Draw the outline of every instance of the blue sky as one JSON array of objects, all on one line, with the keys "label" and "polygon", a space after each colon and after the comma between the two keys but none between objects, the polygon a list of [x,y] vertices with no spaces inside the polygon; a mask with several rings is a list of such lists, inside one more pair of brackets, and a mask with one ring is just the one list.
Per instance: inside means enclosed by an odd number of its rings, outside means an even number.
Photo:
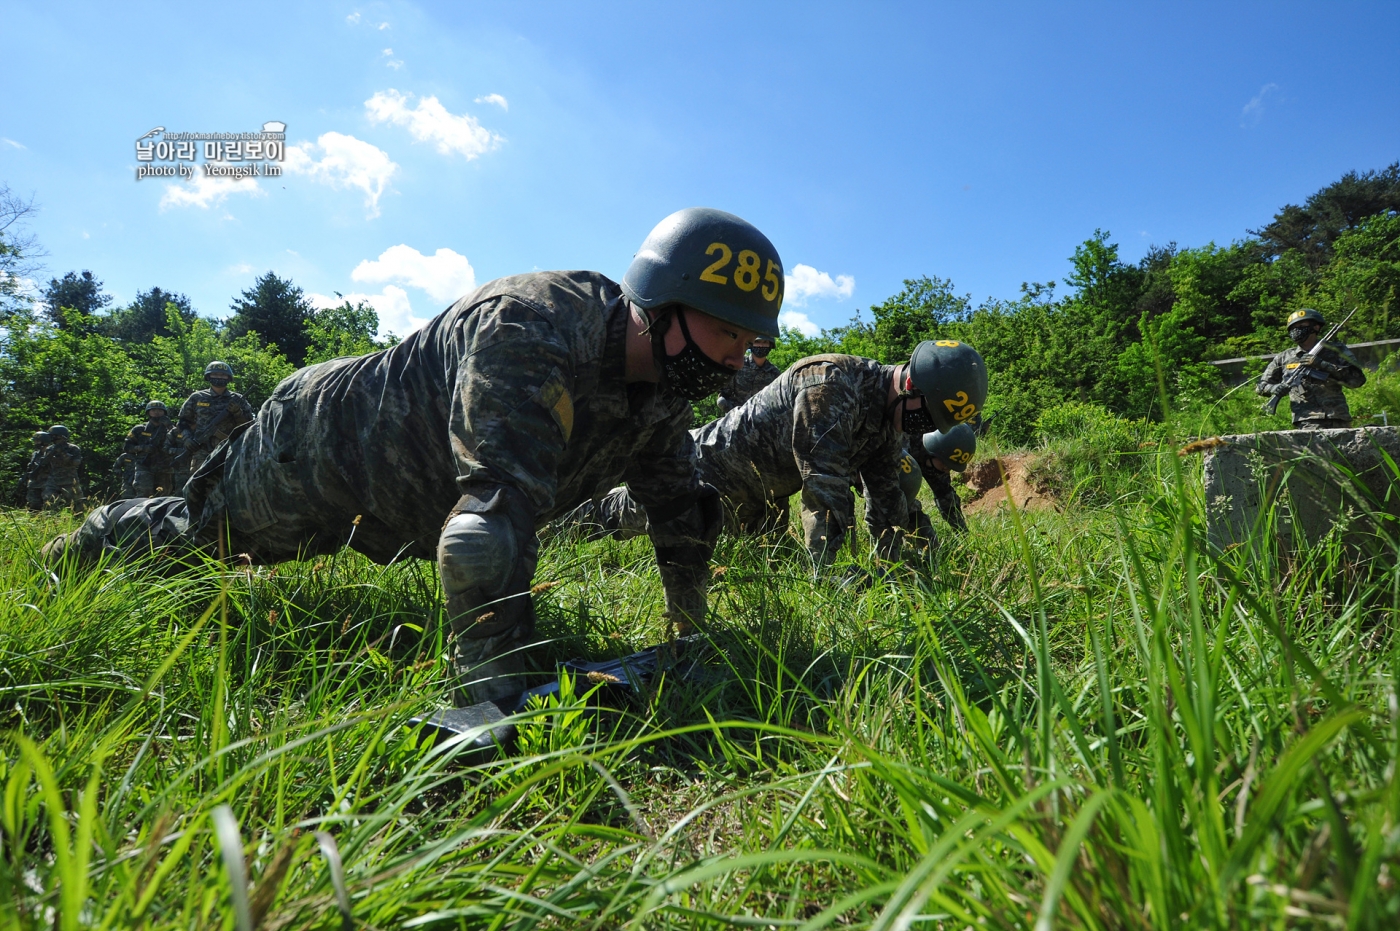
[{"label": "blue sky", "polygon": [[[1400,158],[1400,3],[1134,4],[712,3],[565,3],[132,5],[0,2],[8,49],[0,114],[0,179],[42,207],[31,227],[47,251],[46,274],[91,268],[121,302],[151,285],[188,294],[201,314],[223,316],[233,296],[270,268],[316,295],[365,294],[379,307],[384,328],[401,331],[437,313],[471,284],[539,268],[592,268],[618,278],[650,227],[676,208],[707,204],[745,216],[774,240],[790,276],[788,320],[831,327],[901,288],[901,279],[927,273],[948,278],[975,299],[1016,296],[1021,281],[1063,279],[1075,245],[1103,227],[1134,260],[1151,244],[1229,242],[1348,170],[1378,169]],[[238,185],[135,178],[135,139],[157,125],[175,131],[253,132],[272,119],[287,123],[287,175]]]}]

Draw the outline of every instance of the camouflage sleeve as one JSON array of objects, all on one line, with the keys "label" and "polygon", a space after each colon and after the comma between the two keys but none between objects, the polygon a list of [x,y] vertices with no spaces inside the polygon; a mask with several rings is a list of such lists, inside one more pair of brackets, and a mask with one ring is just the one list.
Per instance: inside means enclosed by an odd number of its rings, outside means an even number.
[{"label": "camouflage sleeve", "polygon": [[248,422],[254,419],[255,414],[250,403],[245,397],[240,396],[238,400],[237,409],[230,418],[236,425]]},{"label": "camouflage sleeve", "polygon": [[952,484],[950,475],[935,469],[930,468],[922,471],[926,481],[929,485],[941,514],[945,521],[956,530],[964,531],[968,528],[961,506],[961,501]]},{"label": "camouflage sleeve", "polygon": [[140,425],[133,427],[129,432],[123,444],[123,452],[136,457],[143,455],[148,450],[148,445],[143,443],[140,435],[142,431]]},{"label": "camouflage sleeve", "polygon": [[824,567],[834,560],[854,522],[854,497],[851,486],[858,474],[851,461],[850,438],[851,427],[858,413],[856,399],[848,387],[829,380],[799,391],[794,402],[792,445],[795,461],[802,479],[801,503],[804,534],[815,567]]},{"label": "camouflage sleeve", "polygon": [[657,429],[649,442],[634,458],[625,476],[631,493],[648,513],[649,528],[666,597],[667,615],[677,622],[701,622],[705,618],[708,569],[720,523],[719,499],[708,486],[701,486],[697,476],[694,442],[688,429],[691,417],[688,405],[679,405],[675,417]]},{"label": "camouflage sleeve", "polygon": [[1329,343],[1327,347],[1333,351],[1333,363],[1336,369],[1328,373],[1338,382],[1348,388],[1356,389],[1366,385],[1366,375],[1358,359],[1350,349],[1342,345],[1335,346]]},{"label": "camouflage sleeve", "polygon": [[559,464],[574,425],[573,402],[574,376],[570,354],[561,334],[530,310],[511,301],[503,301],[495,314],[484,309],[456,375],[449,425],[450,439],[459,488],[466,494],[473,486],[507,484],[522,492],[537,515],[550,510],[555,502]]},{"label": "camouflage sleeve", "polygon": [[177,420],[178,426],[192,434],[195,432],[196,417],[197,408],[194,394],[191,394],[182,405]]},{"label": "camouflage sleeve", "polygon": [[1258,381],[1255,389],[1257,394],[1266,396],[1274,393],[1273,386],[1281,384],[1283,375],[1283,368],[1277,355],[1270,361]]}]

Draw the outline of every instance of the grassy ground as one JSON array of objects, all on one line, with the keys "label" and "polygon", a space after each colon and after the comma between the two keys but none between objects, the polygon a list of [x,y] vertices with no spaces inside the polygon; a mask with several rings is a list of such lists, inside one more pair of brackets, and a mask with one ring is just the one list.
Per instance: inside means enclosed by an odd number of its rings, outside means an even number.
[{"label": "grassy ground", "polygon": [[[1400,588],[1393,555],[1349,567],[1333,545],[1282,562],[1264,548],[1209,556],[1202,546],[1198,489],[1176,475],[1171,454],[1154,458],[1127,498],[1067,512],[973,518],[971,535],[947,542],[939,562],[860,591],[810,581],[799,548],[724,539],[717,557],[706,676],[659,682],[644,699],[608,698],[611,710],[592,714],[576,689],[522,717],[518,753],[486,763],[425,745],[407,719],[447,699],[433,567],[418,563],[379,568],[353,555],[250,572],[207,569],[168,577],[145,565],[49,575],[34,556],[64,519],[0,513],[0,923],[7,927],[354,927],[619,928],[789,927],[962,928],[1395,927],[1400,920],[1400,795],[1395,624]],[[660,590],[647,543],[548,541],[536,581],[559,582],[539,598],[549,658],[620,655],[661,639]]]}]

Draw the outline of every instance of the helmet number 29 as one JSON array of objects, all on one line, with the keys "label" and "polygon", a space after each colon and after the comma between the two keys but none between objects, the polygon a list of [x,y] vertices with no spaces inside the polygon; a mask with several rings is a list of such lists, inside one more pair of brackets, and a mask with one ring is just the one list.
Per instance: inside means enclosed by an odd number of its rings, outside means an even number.
[{"label": "helmet number 29", "polygon": [[[762,282],[762,297],[768,301],[775,301],[781,293],[780,267],[773,259],[768,261],[766,270],[760,276],[761,258],[755,251],[745,249],[739,252],[737,265],[733,274],[735,286],[746,292],[754,291]],[[719,258],[704,269],[699,276],[700,280],[726,286],[730,280],[719,273],[728,267],[734,256],[732,249],[722,242],[713,242],[706,248],[705,255],[719,254]]]},{"label": "helmet number 29", "polygon": [[975,404],[970,403],[970,399],[965,391],[958,391],[954,398],[946,398],[943,402],[948,411],[953,414],[955,420],[960,423],[965,421],[977,413],[977,408]]}]

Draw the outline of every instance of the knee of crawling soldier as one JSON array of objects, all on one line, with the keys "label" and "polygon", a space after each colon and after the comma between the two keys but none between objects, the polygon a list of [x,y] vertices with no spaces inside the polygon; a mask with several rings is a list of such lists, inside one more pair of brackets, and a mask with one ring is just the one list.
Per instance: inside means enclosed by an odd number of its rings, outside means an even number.
[{"label": "knee of crawling soldier", "polygon": [[500,596],[511,578],[519,552],[514,530],[508,518],[498,514],[463,513],[454,515],[444,526],[439,540],[438,561],[444,593],[448,596],[477,595],[486,600]]}]

